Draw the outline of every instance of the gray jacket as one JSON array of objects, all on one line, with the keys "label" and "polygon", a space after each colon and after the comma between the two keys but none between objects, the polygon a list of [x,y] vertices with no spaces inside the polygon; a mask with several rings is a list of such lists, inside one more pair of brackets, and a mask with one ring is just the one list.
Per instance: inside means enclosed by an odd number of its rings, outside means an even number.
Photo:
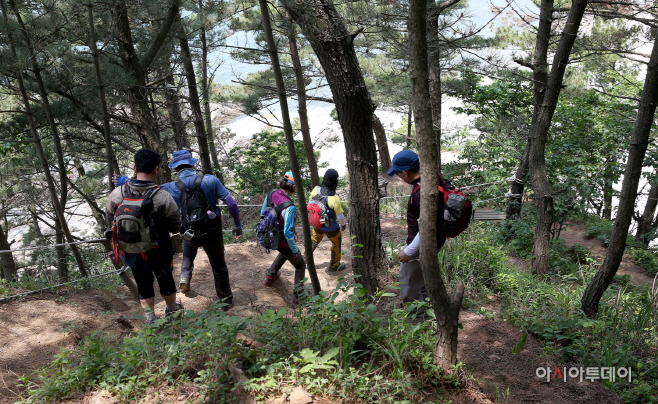
[{"label": "gray jacket", "polygon": [[[153,199],[154,209],[157,213],[158,221],[159,219],[158,228],[166,229],[171,233],[178,233],[181,225],[181,216],[176,203],[171,195],[163,189],[154,194]],[[106,205],[106,220],[109,226],[111,227],[117,207],[123,200],[124,198],[122,191],[123,186],[113,189],[109,196]],[[126,185],[131,188],[131,192],[138,193],[141,195],[145,194],[150,188],[159,187],[154,183],[148,183],[144,185],[134,185],[132,181]]]}]

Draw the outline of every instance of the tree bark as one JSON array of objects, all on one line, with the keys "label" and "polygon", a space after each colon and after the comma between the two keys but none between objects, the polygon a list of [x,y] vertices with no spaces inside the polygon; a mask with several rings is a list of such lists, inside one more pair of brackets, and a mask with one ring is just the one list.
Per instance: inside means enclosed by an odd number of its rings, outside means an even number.
[{"label": "tree bark", "polygon": [[441,170],[441,135],[442,109],[441,100],[442,96],[441,77],[439,34],[439,27],[438,20],[440,13],[440,8],[434,0],[429,0],[427,10],[427,19],[426,30],[428,51],[429,93],[432,115],[433,135],[436,140],[436,144],[438,155],[438,165],[439,173]]},{"label": "tree bark", "polygon": [[419,222],[420,240],[420,262],[425,283],[437,320],[437,338],[434,348],[434,360],[444,372],[451,373],[453,365],[457,363],[457,343],[459,314],[465,286],[459,285],[452,299],[448,294],[442,277],[437,258],[436,233],[436,225],[438,217],[438,172],[439,161],[433,125],[432,107],[426,101],[430,96],[427,41],[426,31],[427,7],[427,0],[410,0],[408,21],[410,52],[410,69],[414,92],[414,112],[416,127],[416,134],[419,147],[422,180],[421,193],[421,214]]},{"label": "tree bark", "polygon": [[272,64],[273,73],[274,73],[284,126],[284,131],[293,174],[297,183],[296,190],[299,206],[298,206],[304,232],[305,257],[309,274],[315,294],[320,294],[321,288],[317,275],[313,255],[311,232],[303,186],[303,182],[295,149],[294,140],[287,102],[285,85],[278,58],[278,54],[271,27],[267,0],[259,0],[263,27]]},{"label": "tree bark", "polygon": [[658,203],[658,183],[651,185],[644,211],[638,220],[638,225],[635,237],[635,241],[642,244],[644,247],[648,247],[650,240],[647,236],[653,228],[653,223],[656,210]]},{"label": "tree bark", "polygon": [[164,98],[170,121],[173,132],[173,137],[177,150],[189,150],[190,146],[185,127],[185,121],[182,115],[180,105],[180,100],[177,93],[177,90],[173,76],[169,75],[165,80]]},{"label": "tree bark", "polygon": [[[534,107],[533,111],[532,122],[535,122],[541,104],[545,93],[549,75],[548,64],[548,53],[552,24],[552,16],[554,0],[542,0],[540,6],[540,15],[536,39],[535,50],[532,61],[533,81],[533,89]],[[525,149],[518,167],[515,173],[515,178],[519,181],[512,181],[510,188],[510,194],[515,195],[522,195],[524,191],[525,185],[526,177],[530,168],[530,160],[531,150],[533,146],[531,133],[529,135]],[[520,215],[522,204],[522,196],[511,196],[508,200],[508,205],[505,217],[510,218]]]},{"label": "tree bark", "polygon": [[369,293],[375,293],[379,287],[379,275],[385,271],[385,257],[381,243],[381,228],[379,220],[379,203],[377,157],[372,126],[374,107],[364,81],[353,44],[353,36],[348,33],[344,23],[331,0],[281,0],[310,43],[326,75],[327,81],[331,89],[339,120],[343,132],[346,148],[348,169],[350,176],[350,229],[355,241],[351,244],[352,266],[355,273],[361,275],[360,281]]},{"label": "tree bark", "polygon": [[[571,51],[574,42],[587,4],[587,0],[574,0],[570,11],[554,57],[552,69],[547,81],[546,90],[541,103],[536,105],[530,132],[530,170],[537,209],[537,223],[535,231],[534,256],[532,264],[533,272],[537,274],[547,274],[549,269],[549,257],[550,235],[553,219],[553,195],[546,170],[545,151],[549,131],[561,88],[564,75]],[[544,2],[542,7],[540,19],[544,17]]]},{"label": "tree bark", "polygon": [[[16,280],[18,278],[17,274],[17,270],[15,262],[11,253],[4,253],[0,255],[0,268],[2,273],[2,277],[10,281]],[[7,237],[9,231],[8,227],[5,234],[5,230],[0,227],[0,250],[10,250],[11,246],[9,245]]]},{"label": "tree bark", "polygon": [[[14,0],[10,0],[10,4],[15,14],[16,19],[23,33],[25,44],[31,59],[34,77],[37,83],[41,99],[51,130],[57,158],[58,168],[60,179],[60,194],[58,199],[56,187],[50,171],[49,165],[44,154],[42,164],[48,182],[51,195],[56,213],[67,241],[71,243],[74,241],[64,215],[64,211],[67,200],[67,169],[64,162],[59,131],[51,109],[47,91],[41,75],[41,70],[38,64],[36,54],[16,4]],[[87,277],[86,265],[79,250],[75,244],[70,246],[81,274],[85,277]],[[29,101],[22,77],[22,72],[17,73],[20,78],[19,82],[22,87],[21,91],[26,107],[26,112],[31,119],[31,125],[35,124],[34,123],[32,114],[27,109],[29,105]],[[35,126],[32,127],[33,135],[38,148],[41,148],[40,153],[43,153],[41,141]],[[3,14],[6,14],[5,6],[3,0]],[[13,40],[11,46],[14,47]]]},{"label": "tree bark", "polygon": [[392,163],[388,146],[387,138],[384,126],[379,119],[376,114],[373,114],[373,131],[375,135],[380,164],[383,173],[387,173],[388,170],[392,167]]},{"label": "tree bark", "polygon": [[106,100],[104,86],[100,66],[100,60],[96,44],[95,25],[93,15],[93,6],[91,2],[87,5],[88,9],[88,15],[90,34],[90,49],[92,54],[97,88],[98,86],[99,97],[103,119],[103,130],[105,145],[105,151],[107,155],[108,177],[108,184],[110,192],[114,189],[114,185],[113,180],[115,155],[112,147],[110,123]]},{"label": "tree bark", "polygon": [[602,217],[608,220],[612,220],[612,209],[613,189],[613,185],[612,181],[606,178],[603,187],[603,202]]},{"label": "tree bark", "polygon": [[212,167],[210,159],[210,154],[207,135],[202,111],[201,107],[196,78],[196,74],[193,67],[192,58],[187,36],[182,21],[179,15],[179,30],[178,35],[181,52],[181,57],[188,86],[190,107],[192,111],[193,121],[196,133],[202,170],[204,174],[212,174]]},{"label": "tree bark", "polygon": [[642,172],[642,167],[648,146],[655,112],[658,101],[658,37],[656,37],[647,69],[645,81],[636,119],[628,157],[623,179],[619,205],[607,253],[603,263],[588,285],[581,300],[582,308],[586,315],[591,318],[595,318],[598,313],[598,308],[601,297],[612,281],[621,262],[626,245],[626,240],[636,201],[638,185]]},{"label": "tree bark", "polygon": [[307,111],[305,86],[306,86],[297,46],[297,35],[294,28],[294,23],[289,19],[285,22],[289,25],[288,34],[288,39],[291,58],[296,79],[297,92],[298,98],[298,111],[300,120],[301,130],[305,151],[311,176],[312,187],[320,185],[318,169],[311,138]]},{"label": "tree bark", "polygon": [[[413,115],[412,117],[413,106],[411,102],[408,108],[408,113],[407,120],[408,118],[407,127],[406,146],[406,150],[411,148],[411,138],[412,120]],[[414,90],[412,90],[412,94],[415,94]],[[413,89],[413,85],[412,83],[412,87]]]},{"label": "tree bark", "polygon": [[120,0],[113,5],[113,17],[116,28],[116,37],[119,49],[118,53],[122,61],[123,68],[135,81],[129,86],[128,97],[132,112],[139,123],[138,130],[143,147],[153,149],[161,155],[161,160],[156,181],[160,183],[171,182],[171,175],[168,165],[168,155],[154,121],[148,101],[149,90],[146,86],[147,82],[146,77],[147,72],[165,41],[179,12],[180,0],[172,0],[164,21],[150,47],[140,58],[135,51],[128,15],[126,1]]},{"label": "tree bark", "polygon": [[505,217],[509,219],[520,215],[522,207],[522,196],[524,191],[526,178],[529,168],[529,159],[530,149],[528,141],[519,165],[514,175],[514,179],[511,183],[510,188],[510,194],[515,195],[521,195],[519,196],[510,196],[508,199],[508,203]]},{"label": "tree bark", "polygon": [[[221,176],[221,169],[218,158],[217,149],[214,143],[214,132],[212,126],[210,103],[210,84],[208,76],[208,48],[206,36],[206,27],[202,25],[200,33],[202,52],[202,67],[201,71],[202,75],[202,95],[204,107],[204,115],[209,148],[215,175]],[[200,0],[198,5],[202,8],[204,3]]]}]

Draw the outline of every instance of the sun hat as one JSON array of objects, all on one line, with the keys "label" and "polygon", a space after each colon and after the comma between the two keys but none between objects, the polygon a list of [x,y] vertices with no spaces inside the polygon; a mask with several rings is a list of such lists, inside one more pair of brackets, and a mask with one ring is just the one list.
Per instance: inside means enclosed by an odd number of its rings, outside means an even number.
[{"label": "sun hat", "polygon": [[191,153],[186,150],[180,150],[173,153],[171,162],[169,163],[168,167],[173,169],[180,165],[189,165],[194,166],[199,160],[192,157]]}]

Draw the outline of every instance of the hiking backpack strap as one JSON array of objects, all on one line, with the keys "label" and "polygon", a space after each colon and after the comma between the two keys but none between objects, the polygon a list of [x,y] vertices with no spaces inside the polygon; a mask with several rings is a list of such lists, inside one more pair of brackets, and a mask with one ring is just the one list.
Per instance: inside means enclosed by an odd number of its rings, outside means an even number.
[{"label": "hiking backpack strap", "polygon": [[203,181],[204,176],[197,176],[195,179],[191,188],[191,190],[193,190],[200,187]]},{"label": "hiking backpack strap", "polygon": [[287,208],[295,204],[291,201],[285,201],[281,203],[274,208],[277,215],[279,214]]},{"label": "hiking backpack strap", "polygon": [[449,180],[445,179],[445,177],[440,173],[438,173],[439,185],[441,187],[446,190],[452,190],[455,188],[451,183]]}]

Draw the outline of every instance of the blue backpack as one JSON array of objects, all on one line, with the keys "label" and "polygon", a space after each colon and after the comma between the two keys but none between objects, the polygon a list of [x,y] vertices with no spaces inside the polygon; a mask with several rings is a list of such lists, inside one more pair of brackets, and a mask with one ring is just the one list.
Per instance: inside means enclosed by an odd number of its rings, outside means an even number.
[{"label": "blue backpack", "polygon": [[268,195],[266,201],[266,207],[260,217],[260,219],[254,230],[256,233],[258,246],[262,246],[269,255],[270,250],[277,250],[281,239],[281,230],[279,227],[278,217],[281,212],[290,206],[294,205],[292,201],[286,201],[275,206],[272,202],[272,195],[275,191],[271,191]]}]

